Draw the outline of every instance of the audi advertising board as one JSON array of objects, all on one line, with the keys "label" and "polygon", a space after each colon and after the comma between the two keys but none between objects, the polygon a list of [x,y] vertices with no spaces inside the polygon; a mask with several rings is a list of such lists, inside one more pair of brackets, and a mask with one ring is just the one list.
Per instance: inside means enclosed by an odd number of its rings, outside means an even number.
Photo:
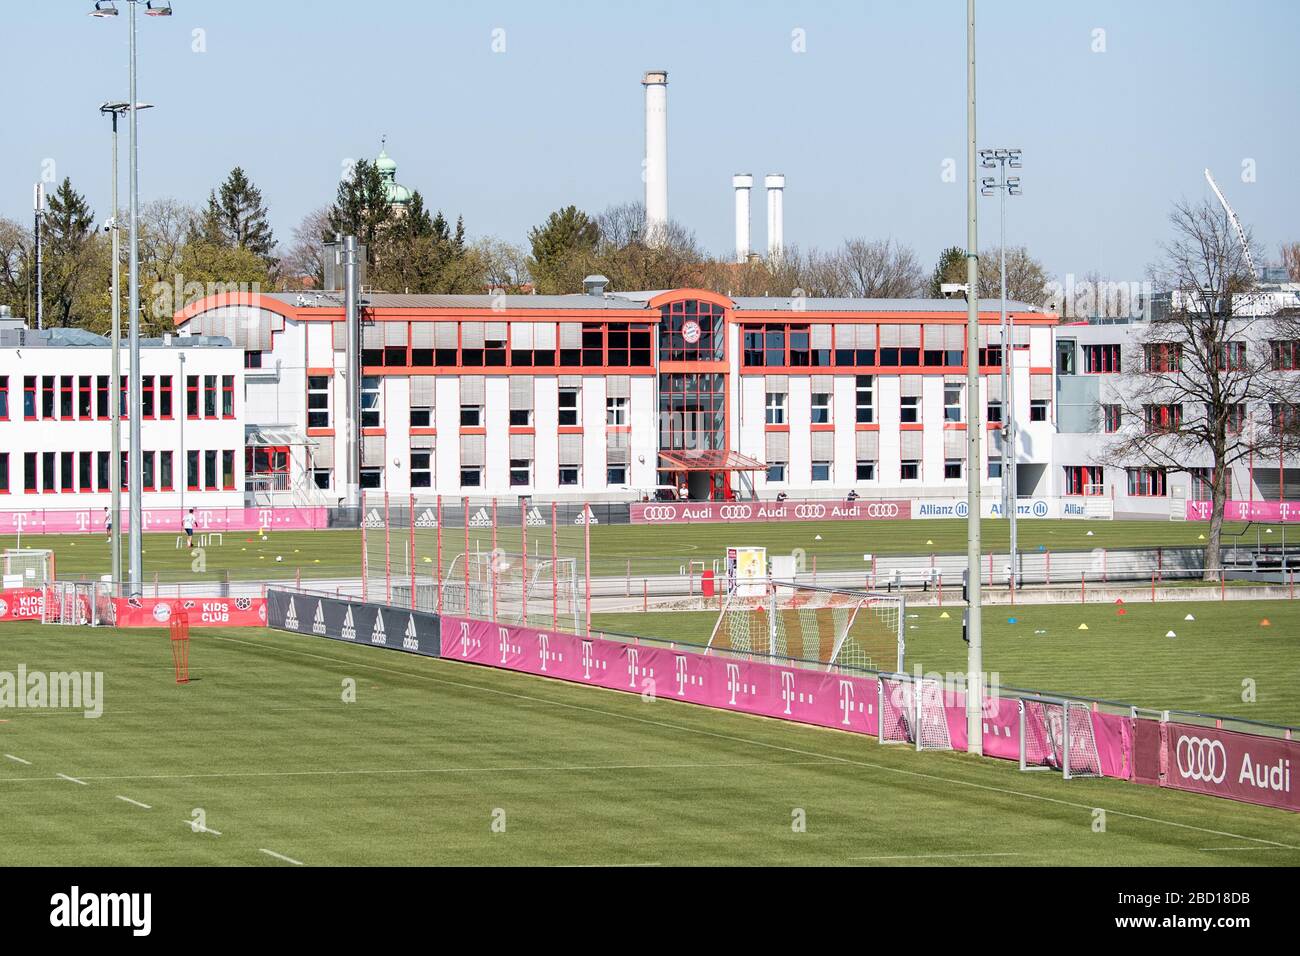
[{"label": "audi advertising board", "polygon": [[631,523],[636,524],[661,524],[783,522],[814,520],[869,520],[906,519],[912,517],[912,506],[909,500],[807,501],[780,501],[714,502],[660,502],[631,505]]},{"label": "audi advertising board", "polygon": [[1201,726],[1167,723],[1162,726],[1164,758],[1160,784],[1163,786],[1300,812],[1300,801],[1292,782],[1292,764],[1300,754],[1300,742],[1227,731]]},{"label": "audi advertising board", "polygon": [[272,628],[364,645],[385,647],[431,657],[440,657],[440,627],[438,614],[344,598],[268,588],[266,601],[267,625]]}]

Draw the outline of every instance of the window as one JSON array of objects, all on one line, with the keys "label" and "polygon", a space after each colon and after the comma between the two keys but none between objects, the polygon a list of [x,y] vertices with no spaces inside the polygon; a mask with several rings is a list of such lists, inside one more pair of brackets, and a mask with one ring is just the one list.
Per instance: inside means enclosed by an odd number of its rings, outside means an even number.
[{"label": "window", "polygon": [[855,423],[870,423],[874,421],[874,393],[873,389],[874,379],[869,375],[858,375],[855,380]]},{"label": "window", "polygon": [[217,418],[217,376],[213,375],[206,375],[204,378],[204,418]]},{"label": "window", "polygon": [[628,405],[629,399],[625,397],[608,397],[606,401],[607,416],[606,424],[612,426],[621,426],[628,425]]},{"label": "window", "polygon": [[482,470],[480,466],[462,466],[460,473],[460,483],[462,487],[479,487],[481,484],[482,474]]},{"label": "window", "polygon": [[1270,341],[1270,350],[1272,367],[1276,370],[1291,370],[1300,369],[1300,340]]},{"label": "window", "polygon": [[919,477],[919,461],[915,460],[902,460],[900,463],[900,480],[917,480]]},{"label": "window", "polygon": [[[307,379],[307,424],[309,428],[330,428],[330,391],[331,377],[325,376],[309,375]],[[413,416],[412,425],[415,425],[413,408]]]},{"label": "window", "polygon": [[627,466],[624,464],[610,464],[607,468],[607,484],[613,486],[627,484]]},{"label": "window", "polygon": [[55,417],[55,376],[44,376],[42,380],[41,403],[41,419],[50,420]]},{"label": "window", "polygon": [[779,392],[767,392],[766,396],[765,411],[765,423],[778,425],[786,423],[786,404],[787,394]]},{"label": "window", "polygon": [[62,492],[75,492],[75,453],[71,451],[60,452],[60,487]]},{"label": "window", "polygon": [[987,404],[986,409],[986,421],[990,423],[1001,423],[1003,420],[1003,402],[999,399],[990,399]]},{"label": "window", "polygon": [[1103,411],[1104,429],[1105,433],[1113,433],[1118,432],[1121,426],[1122,417],[1120,404],[1106,404],[1102,406]]},{"label": "window", "polygon": [[561,465],[558,471],[558,483],[562,486],[575,486],[579,484],[580,478],[580,467],[571,465]]},{"label": "window", "polygon": [[430,488],[432,484],[432,453],[428,448],[411,449],[411,462],[410,466],[411,484],[412,488]]},{"label": "window", "polygon": [[111,491],[110,470],[111,457],[109,451],[101,451],[97,453],[97,464],[96,468],[98,487],[99,491]]},{"label": "window", "polygon": [[360,470],[360,476],[359,483],[361,488],[366,489],[378,489],[382,487],[382,468],[378,467],[362,467]]},{"label": "window", "polygon": [[987,475],[988,479],[1001,479],[1003,474],[1003,463],[1001,457],[990,456],[988,460]]},{"label": "window", "polygon": [[856,462],[856,472],[855,476],[857,481],[871,481],[875,479],[876,461],[860,460]]},{"label": "window", "polygon": [[172,376],[159,376],[159,418],[169,421],[173,416]]},{"label": "window", "polygon": [[1182,409],[1181,404],[1149,404],[1144,406],[1144,412],[1145,430],[1147,434],[1173,432],[1177,431],[1181,427]]},{"label": "window", "polygon": [[153,375],[145,376],[141,375],[141,417],[147,419],[155,418],[156,408],[155,380]]},{"label": "window", "polygon": [[222,488],[226,490],[233,490],[235,487],[235,475],[234,450],[223,450],[221,453],[221,462]]},{"label": "window", "polygon": [[50,493],[57,491],[56,457],[54,452],[47,451],[42,454],[42,492]]},{"label": "window", "polygon": [[159,456],[159,491],[169,491],[173,490],[173,452],[169,450],[162,450]]},{"label": "window", "polygon": [[246,350],[244,356],[244,367],[247,369],[261,369],[263,366],[263,352],[260,350]]},{"label": "window", "polygon": [[[38,491],[37,465],[37,454],[34,452],[26,452],[24,455],[24,491],[30,493],[34,493]],[[103,453],[106,463],[107,453]]]},{"label": "window", "polygon": [[1145,371],[1156,373],[1166,373],[1181,370],[1181,343],[1151,343],[1144,346]]},{"label": "window", "polygon": [[119,377],[119,416],[123,419],[128,419],[130,415],[129,406],[129,383],[128,376],[124,374]]},{"label": "window", "polygon": [[994,346],[987,346],[979,350],[979,365],[989,367],[1001,367],[1002,363],[1002,348],[999,344]]},{"label": "window", "polygon": [[130,468],[130,457],[129,452],[123,451],[120,456],[121,482],[121,488],[124,492],[129,489],[129,481],[131,473]]},{"label": "window", "polygon": [[100,419],[108,419],[110,415],[108,381],[108,376],[101,375],[96,377],[96,417]]},{"label": "window", "polygon": [[482,427],[482,406],[476,405],[462,405],[460,409],[460,423],[461,427]]},{"label": "window", "polygon": [[188,490],[199,490],[200,484],[199,470],[200,462],[200,452],[191,450],[186,452],[186,486]]},{"label": "window", "polygon": [[379,377],[373,376],[364,376],[362,380],[361,403],[361,424],[363,428],[372,428],[379,427],[381,423],[380,393],[381,381]]},{"label": "window", "polygon": [[811,467],[811,480],[815,482],[828,482],[831,478],[831,463],[827,461],[813,461]]},{"label": "window", "polygon": [[1220,371],[1240,371],[1246,367],[1246,342],[1228,342],[1222,344],[1219,349],[1218,360],[1218,367]]},{"label": "window", "polygon": [[[1244,431],[1247,419],[1247,407],[1245,403],[1228,404],[1225,409],[1226,417],[1226,435],[1239,435]],[[1210,410],[1207,404],[1207,418]]]},{"label": "window", "polygon": [[786,462],[768,462],[766,473],[766,478],[768,482],[784,482],[786,479]]},{"label": "window", "polygon": [[962,386],[958,384],[944,384],[944,422],[962,422],[962,409],[961,405],[962,393]]},{"label": "window", "polygon": [[1112,374],[1121,372],[1121,349],[1119,344],[1091,344],[1084,346],[1085,372],[1091,374]]},{"label": "window", "polygon": [[1057,363],[1056,370],[1058,375],[1071,375],[1075,374],[1076,339],[1062,339],[1057,341],[1056,345]]},{"label": "window", "polygon": [[229,419],[234,417],[234,387],[235,377],[232,375],[223,375],[221,380],[222,394],[222,418]]},{"label": "window", "polygon": [[1128,493],[1130,496],[1143,497],[1166,497],[1166,474],[1164,469],[1151,467],[1127,468]]},{"label": "window", "polygon": [[74,376],[64,375],[60,379],[59,417],[64,420],[72,420],[74,416],[75,397],[74,392]]},{"label": "window", "polygon": [[509,459],[509,479],[511,487],[519,487],[531,485],[531,470],[532,462],[527,459]]},{"label": "window", "polygon": [[1099,496],[1104,494],[1104,468],[1100,466],[1080,465],[1064,466],[1065,482],[1064,494],[1071,496]]},{"label": "window", "polygon": [[579,422],[579,413],[578,404],[579,388],[560,388],[558,392],[558,425],[563,426],[577,426]]},{"label": "window", "polygon": [[1035,399],[1030,401],[1030,422],[1044,422],[1048,420],[1049,399]]},{"label": "window", "polygon": [[1188,470],[1191,480],[1191,494],[1192,500],[1212,500],[1214,468],[1210,467],[1196,467]]},{"label": "window", "polygon": [[142,464],[143,473],[142,482],[142,489],[146,491],[151,491],[155,489],[155,452],[151,451],[143,451]]},{"label": "window", "polygon": [[197,419],[199,416],[199,377],[195,375],[190,375],[186,377],[186,417],[189,419]]},{"label": "window", "polygon": [[217,462],[217,451],[213,450],[204,451],[204,465],[205,487],[209,490],[215,490],[219,487],[218,483]]},{"label": "window", "polygon": [[9,376],[0,375],[0,420],[7,420],[9,416],[8,388]]},{"label": "window", "polygon": [[313,468],[311,474],[314,487],[324,490],[330,489],[332,481],[332,473],[330,468]]},{"label": "window", "polygon": [[511,409],[509,413],[509,425],[513,427],[532,427],[532,408],[527,409]]},{"label": "window", "polygon": [[944,478],[948,480],[953,479],[961,479],[963,475],[963,465],[961,459],[949,458],[944,461]]},{"label": "window", "polygon": [[[91,420],[94,407],[92,383],[92,376],[83,375],[78,378],[78,417],[83,420]],[[2,410],[0,410],[0,418],[6,417]]]},{"label": "window", "polygon": [[0,494],[7,494],[10,490],[10,456],[8,452],[0,452]]},{"label": "window", "polygon": [[827,424],[831,422],[831,397],[829,393],[815,393],[811,394],[810,422],[814,424]]},{"label": "window", "polygon": [[[723,307],[704,301],[691,299],[668,303],[660,308],[659,341],[660,357],[662,361],[695,361],[720,362],[725,358],[724,313]],[[587,348],[587,330],[591,326],[583,325],[583,347]]]},{"label": "window", "polygon": [[87,451],[82,451],[79,457],[79,490],[83,492],[92,492],[96,489],[93,483],[94,475],[94,453]]},{"label": "window", "polygon": [[[25,420],[35,420],[37,416],[36,376],[23,376],[23,407]],[[107,409],[105,408],[104,418],[107,416]]]},{"label": "window", "polygon": [[920,420],[920,400],[918,396],[902,396],[900,399],[900,423],[918,423]]},{"label": "window", "polygon": [[1270,403],[1270,419],[1273,432],[1295,431],[1300,424],[1300,404],[1290,403]]}]

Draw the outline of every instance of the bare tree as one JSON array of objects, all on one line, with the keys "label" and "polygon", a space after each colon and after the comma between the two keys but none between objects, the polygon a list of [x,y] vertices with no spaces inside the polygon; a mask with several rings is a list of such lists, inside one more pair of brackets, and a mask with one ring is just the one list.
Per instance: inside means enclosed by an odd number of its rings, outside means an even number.
[{"label": "bare tree", "polygon": [[871,240],[864,238],[850,238],[836,251],[824,255],[816,253],[810,254],[808,267],[812,277],[809,284],[817,289],[817,294],[839,297],[882,298],[910,298],[920,295],[926,284],[926,275],[914,251],[889,239]]},{"label": "bare tree", "polygon": [[489,290],[501,289],[511,294],[527,291],[531,283],[528,267],[528,255],[523,248],[497,239],[483,238],[470,245],[470,252],[482,274],[485,288]]},{"label": "bare tree", "polygon": [[1280,250],[1281,265],[1286,269],[1289,282],[1300,282],[1300,242],[1283,243]]},{"label": "bare tree", "polygon": [[1221,540],[1230,468],[1251,453],[1252,437],[1246,425],[1249,406],[1265,396],[1269,365],[1266,329],[1261,320],[1250,314],[1249,299],[1254,283],[1241,243],[1224,212],[1207,202],[1194,203],[1178,203],[1169,217],[1174,237],[1163,245],[1164,259],[1151,270],[1155,286],[1171,296],[1169,313],[1148,323],[1135,342],[1136,354],[1124,357],[1127,371],[1118,388],[1123,425],[1107,449],[1107,460],[1122,466],[1156,467],[1164,472],[1189,472],[1208,456],[1211,462],[1211,520],[1205,555],[1205,578],[1216,577],[1221,567]]},{"label": "bare tree", "polygon": [[329,231],[331,207],[326,206],[314,210],[306,215],[293,230],[293,240],[287,247],[283,246],[278,249],[277,284],[287,291],[296,291],[311,288],[320,288],[324,280],[324,240]]},{"label": "bare tree", "polygon": [[[1025,246],[1006,248],[1007,299],[1041,306],[1044,301],[1049,278],[1044,266],[1030,255]],[[1000,248],[995,247],[982,251],[980,259],[980,299],[998,299],[1001,294],[1000,259]]]}]

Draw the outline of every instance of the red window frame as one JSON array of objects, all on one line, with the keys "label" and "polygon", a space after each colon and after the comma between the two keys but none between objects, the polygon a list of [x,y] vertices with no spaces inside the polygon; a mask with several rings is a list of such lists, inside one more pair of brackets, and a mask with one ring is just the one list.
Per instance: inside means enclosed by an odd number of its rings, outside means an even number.
[{"label": "red window frame", "polygon": [[160,420],[172,420],[174,416],[173,391],[173,378],[171,374],[158,376],[159,388],[159,395],[158,416]]},{"label": "red window frame", "polygon": [[[152,375],[141,375],[141,418],[152,420],[157,417],[156,388],[156,377]],[[146,415],[146,409],[151,409]]]},{"label": "red window frame", "polygon": [[1182,411],[1182,404],[1172,403],[1150,404],[1144,406],[1145,427],[1148,434],[1155,434],[1176,431],[1181,427]]},{"label": "red window frame", "polygon": [[234,390],[235,375],[222,375],[221,380],[221,418],[226,419],[235,419]]},{"label": "red window frame", "polygon": [[[33,375],[23,376],[24,421],[38,421],[38,414],[37,377]],[[27,413],[30,408],[31,414]]]},{"label": "red window frame", "polygon": [[73,493],[76,489],[76,466],[75,453],[71,451],[62,451],[60,455],[59,468],[60,490],[65,493]]},{"label": "red window frame", "polygon": [[203,455],[203,477],[205,490],[219,490],[220,484],[220,477],[218,473],[219,461],[218,452],[214,450],[204,450]]},{"label": "red window frame", "polygon": [[159,454],[159,465],[158,474],[160,491],[173,491],[174,480],[173,454],[171,450],[162,450]]},{"label": "red window frame", "polygon": [[1121,426],[1122,418],[1121,406],[1117,404],[1107,404],[1103,406],[1104,420],[1104,431],[1107,433],[1114,433],[1118,431]]},{"label": "red window frame", "polygon": [[[201,491],[201,470],[202,462],[199,450],[187,450],[184,463],[185,471],[183,478],[187,490],[194,491]],[[193,467],[192,472],[190,465],[193,461]]]},{"label": "red window frame", "polygon": [[155,491],[155,484],[156,453],[153,451],[144,451],[142,454],[142,491]]},{"label": "red window frame", "polygon": [[186,401],[185,416],[187,420],[199,420],[201,411],[198,375],[187,375],[185,383],[186,395]]},{"label": "red window frame", "polygon": [[1300,340],[1275,340],[1270,343],[1272,358],[1272,365],[1275,370],[1291,370],[1300,369]]},{"label": "red window frame", "polygon": [[1218,371],[1238,371],[1244,369],[1246,364],[1246,342],[1231,341],[1222,344],[1218,351]]},{"label": "red window frame", "polygon": [[1103,496],[1105,492],[1104,487],[1104,466],[1084,465],[1065,465],[1066,484],[1062,494],[1074,497],[1082,496],[1087,497]]},{"label": "red window frame", "polygon": [[1089,344],[1085,347],[1085,374],[1113,374],[1121,371],[1121,347],[1117,344]]},{"label": "red window frame", "polygon": [[0,494],[10,494],[10,452],[0,452]]},{"label": "red window frame", "polygon": [[120,404],[120,419],[125,420],[130,417],[129,392],[129,381],[127,375],[120,375],[120,382],[119,396]]},{"label": "red window frame", "polygon": [[1167,497],[1167,478],[1165,470],[1159,467],[1143,467],[1131,467],[1127,469],[1127,475],[1128,493],[1130,497]]},{"label": "red window frame", "polygon": [[93,452],[82,450],[79,454],[79,476],[78,485],[81,492],[95,492],[94,482],[95,474],[94,469],[95,461]]},{"label": "red window frame", "polygon": [[221,464],[221,482],[224,490],[234,490],[236,486],[235,465],[235,452],[232,450],[223,450],[221,453],[220,466]]},{"label": "red window frame", "polygon": [[[93,420],[95,411],[93,389],[93,378],[89,375],[80,375],[78,381],[78,417],[83,420]],[[85,414],[80,414],[83,406],[86,410]]]},{"label": "red window frame", "polygon": [[111,418],[112,409],[110,404],[109,387],[109,375],[98,375],[95,386],[96,393],[95,417],[102,420]]},{"label": "red window frame", "polygon": [[60,420],[76,420],[76,406],[75,375],[61,375],[59,382],[59,403],[58,410]]},{"label": "red window frame", "polygon": [[1151,343],[1144,346],[1146,368],[1147,372],[1164,373],[1181,371],[1181,363],[1182,347],[1181,343],[1168,342],[1166,343]]}]

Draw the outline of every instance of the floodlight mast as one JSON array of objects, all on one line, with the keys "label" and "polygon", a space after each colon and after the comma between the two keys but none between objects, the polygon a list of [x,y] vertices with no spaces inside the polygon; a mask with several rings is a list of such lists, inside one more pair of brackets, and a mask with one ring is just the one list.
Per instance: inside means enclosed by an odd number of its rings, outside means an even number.
[{"label": "floodlight mast", "polygon": [[967,207],[968,221],[967,258],[967,378],[968,578],[967,638],[969,643],[965,695],[967,723],[967,750],[971,754],[983,755],[983,698],[980,557],[981,546],[980,469],[981,458],[978,361],[979,333],[978,298],[978,195],[977,182],[975,0],[967,0],[967,172],[968,184]]}]

